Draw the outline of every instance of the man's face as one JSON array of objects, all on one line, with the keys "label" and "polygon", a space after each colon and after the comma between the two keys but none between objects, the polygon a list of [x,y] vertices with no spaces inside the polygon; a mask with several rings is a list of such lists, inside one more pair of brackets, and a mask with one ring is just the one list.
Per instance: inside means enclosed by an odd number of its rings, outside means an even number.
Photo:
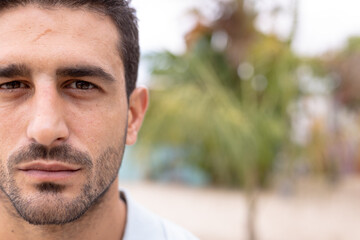
[{"label": "man's face", "polygon": [[126,136],[128,110],[127,105],[123,65],[117,50],[119,39],[117,30],[110,18],[87,10],[74,10],[66,8],[44,9],[31,5],[0,12],[0,157],[0,187],[24,219],[34,224],[57,224],[69,222],[81,216],[107,189],[115,179],[121,162]]}]

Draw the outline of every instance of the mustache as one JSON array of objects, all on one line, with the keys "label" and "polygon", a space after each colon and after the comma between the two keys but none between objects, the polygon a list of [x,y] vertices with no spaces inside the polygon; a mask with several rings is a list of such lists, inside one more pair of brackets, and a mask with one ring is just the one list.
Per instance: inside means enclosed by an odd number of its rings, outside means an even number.
[{"label": "mustache", "polygon": [[43,145],[35,143],[30,144],[30,145],[23,147],[12,154],[9,157],[8,165],[9,169],[18,164],[23,163],[29,162],[41,159],[48,160],[55,160],[64,163],[72,164],[77,165],[81,165],[91,169],[93,167],[93,163],[90,156],[86,153],[76,149],[70,145],[66,144],[56,146],[50,149]]}]

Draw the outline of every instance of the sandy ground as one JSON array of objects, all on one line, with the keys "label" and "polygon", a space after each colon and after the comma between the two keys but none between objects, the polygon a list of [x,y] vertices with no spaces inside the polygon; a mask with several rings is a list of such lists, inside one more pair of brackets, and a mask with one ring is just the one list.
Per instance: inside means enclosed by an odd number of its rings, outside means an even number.
[{"label": "sandy ground", "polygon": [[[258,240],[353,240],[360,239],[360,178],[352,178],[344,181],[335,188],[331,188],[311,186],[289,196],[281,195],[275,192],[268,192],[260,194],[256,223]],[[240,191],[194,188],[176,185],[169,185],[145,182],[132,183],[122,182],[119,186],[128,190],[134,199],[152,211],[178,224],[191,231],[201,239],[208,240],[246,240],[246,214],[247,210],[244,194]]]}]

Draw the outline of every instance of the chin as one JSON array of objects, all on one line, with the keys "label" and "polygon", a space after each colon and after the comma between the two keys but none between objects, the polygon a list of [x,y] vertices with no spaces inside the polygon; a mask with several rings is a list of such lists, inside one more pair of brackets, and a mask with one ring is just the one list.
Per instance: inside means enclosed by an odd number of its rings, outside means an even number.
[{"label": "chin", "polygon": [[38,225],[61,225],[75,221],[81,217],[92,207],[99,197],[97,193],[92,190],[90,186],[85,185],[82,189],[78,191],[78,194],[75,193],[69,194],[65,186],[51,183],[41,183],[36,186],[36,191],[34,192],[21,194],[21,191],[12,191],[8,196],[17,212],[24,220],[31,224]]}]

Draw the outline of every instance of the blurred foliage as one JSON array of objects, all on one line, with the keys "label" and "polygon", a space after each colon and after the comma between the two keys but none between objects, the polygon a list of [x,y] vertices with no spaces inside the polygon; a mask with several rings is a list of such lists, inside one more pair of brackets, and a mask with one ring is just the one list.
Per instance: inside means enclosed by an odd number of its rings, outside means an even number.
[{"label": "blurred foliage", "polygon": [[345,47],[341,51],[333,53],[326,61],[329,72],[333,73],[337,79],[338,85],[335,91],[335,96],[337,101],[344,106],[354,110],[358,111],[360,106],[360,97],[359,93],[360,89],[360,81],[358,81],[358,77],[360,74],[359,63],[360,65],[360,37],[351,37]]},{"label": "blurred foliage", "polygon": [[356,80],[360,73],[360,37],[350,38],[347,45],[339,51],[325,54],[321,57],[306,58],[298,56],[292,51],[291,46],[296,27],[296,11],[294,11],[294,25],[287,39],[280,39],[274,34],[265,34],[258,31],[254,26],[257,14],[252,7],[251,0],[246,1],[240,0],[224,1],[218,0],[218,13],[214,19],[207,19],[197,10],[191,11],[197,18],[197,22],[185,38],[187,49],[185,53],[177,55],[166,51],[150,54],[146,58],[151,70],[151,103],[139,139],[139,152],[153,163],[148,173],[148,177],[157,178],[165,173],[172,176],[182,175],[175,169],[186,169],[187,175],[205,175],[211,184],[226,186],[241,186],[251,189],[258,187],[267,187],[271,182],[274,171],[284,170],[289,175],[319,175],[331,180],[336,179],[341,173],[360,169],[359,133],[360,81]]},{"label": "blurred foliage", "polygon": [[[305,142],[297,145],[299,151],[292,155],[300,160],[310,174],[317,176],[325,177],[332,183],[343,176],[360,172],[360,154],[359,150],[360,142],[360,111],[360,98],[358,93],[360,90],[360,82],[358,78],[360,71],[358,67],[360,63],[360,37],[351,37],[342,49],[335,51],[329,52],[320,57],[306,60],[307,70],[303,71],[300,78],[310,79],[310,92],[305,90],[302,98],[298,99],[297,103],[298,107],[297,112],[304,116],[296,116],[298,120],[302,118],[309,122],[309,133]],[[320,83],[326,91],[314,91],[316,82]],[[293,128],[297,128],[296,124]]]},{"label": "blurred foliage", "polygon": [[335,126],[333,130],[332,137],[333,141],[329,151],[329,158],[333,160],[336,170],[347,174],[356,172],[360,172],[360,144],[360,98],[359,94],[360,88],[360,82],[358,79],[360,72],[359,66],[360,62],[360,36],[355,36],[348,39],[348,41],[343,48],[337,51],[329,53],[323,61],[334,82],[334,97],[336,117],[335,118]]},{"label": "blurred foliage", "polygon": [[151,156],[151,151],[165,147],[172,149],[182,149],[181,159],[208,174],[211,184],[231,186],[266,186],[269,182],[277,156],[288,148],[291,143],[289,138],[291,129],[288,111],[288,107],[299,95],[295,72],[301,61],[291,50],[289,41],[281,41],[276,36],[259,33],[254,27],[255,13],[246,8],[242,1],[219,4],[222,13],[220,17],[205,25],[200,19],[193,29],[186,37],[188,48],[186,53],[178,55],[167,52],[160,52],[148,56],[152,71],[151,87],[151,103],[140,138],[140,147],[147,149],[146,155]]}]

